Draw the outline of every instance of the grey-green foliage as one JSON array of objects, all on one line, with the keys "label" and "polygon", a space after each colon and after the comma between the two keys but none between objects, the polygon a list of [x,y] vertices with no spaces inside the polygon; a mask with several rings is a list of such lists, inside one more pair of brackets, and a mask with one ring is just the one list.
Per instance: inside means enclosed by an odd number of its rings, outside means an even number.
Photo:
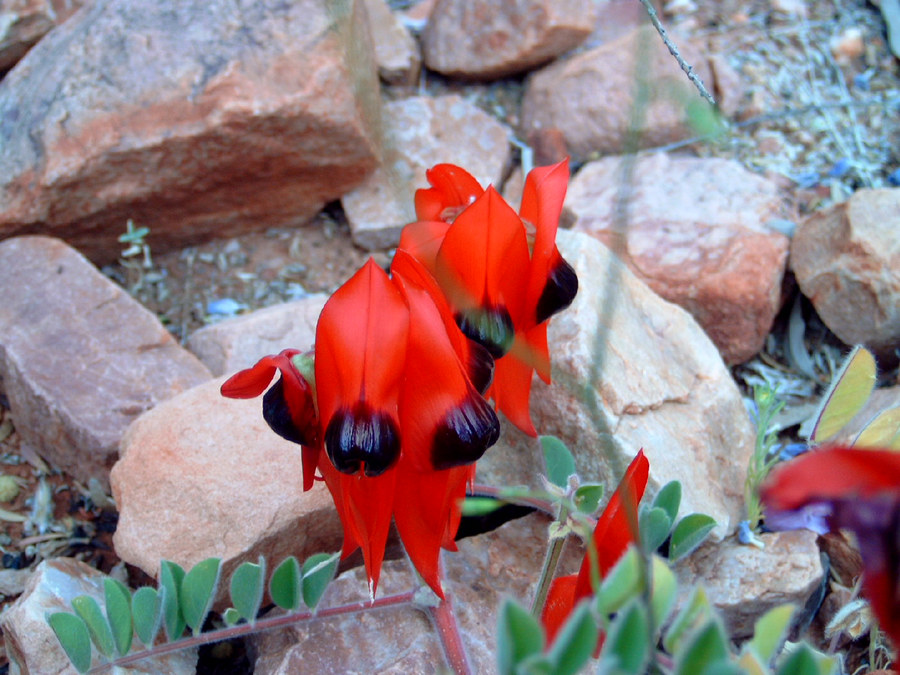
[{"label": "grey-green foliage", "polygon": [[[90,669],[93,657],[92,650],[96,649],[103,661],[114,664],[113,656],[123,657],[133,651],[132,638],[135,633],[149,657],[162,624],[170,642],[180,640],[187,626],[197,636],[207,619],[220,581],[221,559],[210,558],[200,562],[187,572],[177,564],[167,561],[161,563],[159,589],[141,587],[132,594],[124,584],[110,579],[105,580],[104,591],[105,613],[94,597],[83,595],[72,599],[73,612],[56,612],[48,615],[47,620],[76,670],[82,674]],[[276,604],[290,611],[297,611],[304,605],[313,610],[337,570],[338,554],[315,554],[302,565],[291,556],[277,567],[270,580],[269,591]],[[229,588],[234,606],[226,611],[223,617],[229,626],[242,621],[255,622],[265,588],[265,561],[261,556],[257,564],[244,563],[234,571]],[[215,631],[204,634],[214,636]]]},{"label": "grey-green foliage", "polygon": [[[784,605],[770,610],[756,621],[754,636],[737,651],[702,586],[695,587],[680,608],[675,608],[677,583],[667,560],[653,554],[648,563],[633,547],[603,580],[596,596],[576,607],[551,644],[542,649],[546,639],[542,627],[515,600],[506,599],[499,615],[498,652],[500,672],[519,675],[560,672],[557,664],[565,664],[564,672],[576,672],[586,666],[602,629],[605,636],[598,660],[591,669],[604,675],[644,675],[647,671],[669,675],[788,675],[830,675],[838,671],[836,659],[816,651],[804,643],[785,645],[784,640],[794,613],[794,606]],[[594,629],[590,631],[587,617],[592,617]]]}]

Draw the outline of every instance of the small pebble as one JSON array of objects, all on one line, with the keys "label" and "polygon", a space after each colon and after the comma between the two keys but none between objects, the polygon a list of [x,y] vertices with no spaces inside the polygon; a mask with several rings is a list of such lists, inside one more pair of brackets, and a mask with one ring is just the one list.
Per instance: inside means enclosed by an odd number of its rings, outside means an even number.
[{"label": "small pebble", "polygon": [[11,502],[20,494],[20,487],[18,482],[14,476],[3,474],[0,477],[0,502]]}]

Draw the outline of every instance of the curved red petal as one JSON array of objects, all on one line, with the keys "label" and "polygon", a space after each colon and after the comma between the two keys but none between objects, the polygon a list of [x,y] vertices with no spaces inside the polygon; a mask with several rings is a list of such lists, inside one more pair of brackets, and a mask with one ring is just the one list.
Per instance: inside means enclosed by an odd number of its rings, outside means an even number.
[{"label": "curved red petal", "polygon": [[[632,461],[620,483],[597,522],[593,535],[592,542],[597,554],[600,577],[604,578],[625,552],[630,544],[639,540],[638,524],[638,505],[644,493],[649,475],[649,462],[641,449]],[[579,572],[575,595],[577,600],[592,594],[590,555],[585,555]]]},{"label": "curved red petal", "polygon": [[531,420],[530,411],[530,394],[533,376],[533,370],[532,366],[517,358],[511,353],[496,361],[495,366],[494,380],[488,392],[489,397],[493,399],[497,408],[501,412],[519,429],[530,436],[536,437],[537,433]]},{"label": "curved red petal", "polygon": [[833,446],[813,450],[776,468],[761,488],[762,500],[768,508],[780,510],[793,510],[811,502],[859,496],[864,497],[872,496],[882,492],[900,492],[900,455],[897,451]]},{"label": "curved red petal", "polygon": [[452,542],[458,528],[461,510],[459,503],[464,498],[467,469],[419,472],[414,469],[410,463],[401,462],[397,470],[398,475],[394,501],[394,518],[399,534],[410,559],[421,576],[440,598],[444,598],[440,582],[439,559],[440,550],[447,541]]},{"label": "curved red petal", "polygon": [[541,621],[546,631],[548,644],[552,643],[557,633],[573,610],[575,602],[575,591],[577,574],[555,578],[551,583],[545,603],[541,613]]},{"label": "curved red petal", "polygon": [[398,251],[405,251],[422,264],[430,274],[435,275],[437,254],[451,224],[447,222],[433,221],[420,221],[406,225],[403,229],[398,246]]},{"label": "curved red petal", "polygon": [[344,529],[345,540],[341,556],[349,555],[357,546],[361,548],[370,585],[370,595],[374,597],[380,575],[390,523],[397,478],[397,470],[390,470],[375,478],[347,474],[337,471],[326,458],[319,463],[319,468],[331,493]]},{"label": "curved red petal", "polygon": [[[417,190],[415,196],[415,207],[418,220],[443,220],[451,222],[460,208],[465,208],[483,193],[483,188],[473,176],[460,167],[450,164],[439,164],[426,171],[426,178],[433,188]],[[444,213],[449,209],[451,214]]]},{"label": "curved red petal", "polygon": [[[395,431],[399,429],[398,408],[405,362],[409,321],[407,307],[401,295],[384,271],[370,259],[351,279],[335,292],[323,308],[317,325],[315,371],[319,415],[325,434],[325,448],[330,457],[347,459],[340,469],[349,470],[354,464],[367,471],[366,455],[379,461],[378,472],[383,471],[399,449]],[[382,451],[394,453],[392,457],[381,457]]]},{"label": "curved red petal", "polygon": [[223,397],[238,399],[254,398],[263,393],[270,384],[281,362],[278,356],[270,355],[261,358],[255,365],[250,368],[242,370],[233,375],[222,384],[220,390]]}]

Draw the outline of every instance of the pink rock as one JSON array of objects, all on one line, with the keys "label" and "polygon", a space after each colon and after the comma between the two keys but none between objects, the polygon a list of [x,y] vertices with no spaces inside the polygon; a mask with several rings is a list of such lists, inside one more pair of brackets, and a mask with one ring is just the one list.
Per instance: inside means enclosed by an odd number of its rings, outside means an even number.
[{"label": "pink rock", "polygon": [[617,233],[616,206],[621,190],[621,157],[610,157],[585,165],[572,181],[565,205],[577,218],[575,229],[594,235],[616,251],[627,265],[662,297],[687,309],[707,332],[728,364],[746,361],[760,350],[780,305],[781,286],[789,243],[784,235],[769,228],[766,223],[790,215],[774,183],[742,168],[737,162],[723,159],[673,158],[664,154],[654,154],[637,159],[629,192],[627,233],[623,240]]},{"label": "pink rock", "polygon": [[93,476],[106,485],[110,468],[116,459],[118,444],[127,426],[141,413],[168,398],[210,378],[209,370],[179,345],[152,314],[94,268],[83,256],[57,239],[29,235],[0,242],[0,288],[4,289],[0,310],[0,379],[22,438],[56,467],[85,483]]},{"label": "pink rock", "polygon": [[385,155],[378,169],[357,188],[344,195],[342,203],[348,218],[354,242],[367,249],[387,248],[398,244],[401,227],[415,220],[414,195],[416,189],[428,187],[425,170],[438,163],[452,163],[462,166],[484,184],[499,184],[510,158],[509,131],[504,126],[472,104],[455,95],[435,97],[413,97],[386,103],[383,110]]},{"label": "pink rock", "polygon": [[0,237],[38,231],[67,239],[95,261],[110,261],[122,249],[117,239],[128,219],[151,230],[149,240],[155,251],[267,227],[300,224],[363,179],[375,166],[380,108],[377,77],[362,0],[346,2],[346,11],[334,12],[326,0],[241,5],[198,1],[166,3],[125,0],[94,2],[42,40],[5,79],[0,94],[0,110],[5,121],[0,137]]},{"label": "pink rock", "polygon": [[680,604],[687,602],[687,594],[697,583],[702,583],[712,606],[720,612],[729,635],[738,640],[753,636],[755,622],[761,615],[777,606],[790,603],[801,609],[822,582],[823,572],[816,533],[805,530],[759,534],[763,548],[738,544],[735,540],[706,544],[675,566],[681,592]]},{"label": "pink rock", "polygon": [[[52,673],[75,675],[76,671],[71,664],[46,619],[47,614],[58,612],[72,612],[71,602],[76,596],[87,595],[95,599],[104,612],[104,574],[80,561],[72,558],[56,558],[39,563],[23,593],[4,613],[0,619],[0,626],[5,642],[6,652],[14,670],[22,675]],[[163,656],[140,661],[130,666],[115,669],[127,674],[152,674],[190,675],[196,672],[197,648],[193,647]],[[100,665],[94,648],[94,666]]]},{"label": "pink rock", "polygon": [[[521,131],[526,137],[536,129],[557,127],[565,136],[569,150],[576,159],[583,160],[595,153],[607,154],[621,152],[633,111],[633,93],[638,70],[652,93],[639,132],[641,148],[662,145],[686,138],[693,134],[687,124],[686,107],[689,103],[702,103],[698,93],[682,71],[652,27],[647,26],[633,30],[621,38],[552,64],[535,73],[529,80],[523,101]],[[703,82],[710,86],[711,76],[704,55],[687,41],[676,36],[675,40],[685,60],[690,63]],[[637,54],[647,53],[647,63],[636,63]]]},{"label": "pink rock", "polygon": [[798,225],[791,246],[791,265],[803,294],[807,296],[826,325],[846,344],[866,344],[888,367],[896,362],[897,356],[894,352],[900,345],[900,201],[900,188],[860,189],[847,201],[812,215]]},{"label": "pink rock", "polygon": [[202,328],[194,332],[187,341],[187,346],[210,370],[216,376],[232,373],[251,366],[263,356],[277,353],[287,348],[306,350],[311,349],[315,341],[315,329],[319,314],[328,296],[321,294],[315,294],[296,301],[272,306]]},{"label": "pink rock", "polygon": [[489,0],[443,0],[435,5],[423,35],[423,50],[425,63],[431,69],[449,76],[477,79],[493,79],[527,71],[577,46],[592,32],[596,16],[594,5],[590,0],[510,0],[502,3]]},{"label": "pink rock", "polygon": [[[638,451],[643,448],[650,462],[649,499],[670,480],[679,480],[683,486],[682,513],[700,512],[710,514],[718,523],[712,537],[722,539],[743,516],[743,488],[747,464],[755,442],[755,434],[738,389],[710,339],[687,312],[655,294],[596,239],[582,233],[561,231],[557,239],[562,256],[574,266],[579,278],[579,292],[570,308],[551,319],[548,335],[554,382],[549,386],[535,379],[531,396],[533,420],[539,434],[553,434],[564,440],[575,456],[578,469],[584,480],[603,482],[609,495]],[[477,463],[478,482],[496,485],[539,485],[544,460],[537,440],[504,428],[500,442]]]},{"label": "pink rock", "polygon": [[12,67],[47,33],[55,26],[60,24],[82,6],[80,0],[3,0],[0,4],[0,73]]},{"label": "pink rock", "polygon": [[397,16],[393,13],[385,0],[365,0],[371,34],[380,78],[387,83],[411,85],[416,83],[420,74],[421,60],[418,44]]},{"label": "pink rock", "polygon": [[271,569],[290,554],[302,560],[314,553],[339,551],[342,540],[342,529],[327,488],[318,481],[310,491],[302,492],[300,446],[281,439],[264,423],[260,399],[233,400],[222,397],[218,390],[224,378],[210,381],[160,405],[136,420],[121,443],[121,458],[110,475],[112,490],[120,515],[113,545],[120,558],[156,577],[161,559],[171,560],[187,568],[210,556],[223,558],[223,579],[244,561],[256,562],[259,555],[264,555]]}]

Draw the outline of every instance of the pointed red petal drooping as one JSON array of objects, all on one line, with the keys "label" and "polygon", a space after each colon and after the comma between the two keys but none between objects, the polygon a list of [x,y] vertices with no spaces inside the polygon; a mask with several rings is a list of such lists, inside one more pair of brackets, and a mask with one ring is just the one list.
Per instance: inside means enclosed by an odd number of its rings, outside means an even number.
[{"label": "pointed red petal drooping", "polygon": [[889,450],[863,449],[835,446],[810,451],[776,468],[762,487],[761,496],[767,507],[779,510],[793,510],[813,501],[821,501],[858,496],[865,497],[876,495],[881,492],[897,493],[900,489],[900,453]]},{"label": "pointed red petal drooping", "polygon": [[401,295],[382,269],[371,258],[353,277],[333,294],[323,309],[317,326],[315,367],[319,412],[327,454],[338,469],[352,474],[360,470],[372,477],[384,471],[400,456],[398,406],[405,362],[408,331],[408,310]]},{"label": "pointed red petal drooping", "polygon": [[489,397],[493,399],[498,409],[519,429],[530,436],[536,437],[537,433],[531,419],[530,412],[530,394],[532,383],[533,370],[532,366],[520,360],[512,352],[496,361],[494,381],[488,393]]},{"label": "pointed red petal drooping", "polygon": [[575,602],[575,589],[578,575],[574,574],[556,578],[552,582],[541,615],[541,621],[546,631],[548,644],[552,643],[557,633],[573,610]]},{"label": "pointed red petal drooping", "polygon": [[[274,376],[279,367],[283,367],[289,364],[288,359],[294,354],[299,353],[299,350],[285,350],[279,355],[269,355],[262,358],[252,367],[238,372],[223,383],[220,389],[222,395],[228,398],[241,399],[254,398],[262,394],[271,383]],[[286,354],[288,358],[280,358]]]},{"label": "pointed red petal drooping", "polygon": [[[621,482],[598,520],[591,542],[597,553],[600,577],[603,578],[615,565],[631,543],[638,541],[639,533],[637,529],[638,517],[638,505],[644,493],[649,475],[649,463],[641,449],[629,466]],[[586,555],[579,572],[575,595],[576,600],[592,595],[590,556]]]},{"label": "pointed red petal drooping", "polygon": [[319,462],[319,468],[332,495],[343,525],[345,538],[342,555],[346,556],[357,548],[361,548],[370,584],[370,594],[373,598],[379,580],[391,518],[391,514],[397,479],[397,470],[390,470],[375,478],[359,475],[350,475],[337,471],[326,457]]},{"label": "pointed red petal drooping", "polygon": [[452,222],[458,213],[482,194],[484,190],[475,178],[462,168],[451,164],[438,164],[426,172],[427,179],[433,188],[416,190],[415,199],[416,216],[419,221],[439,221]]},{"label": "pointed red petal drooping", "polygon": [[444,598],[440,582],[439,561],[440,549],[447,539],[452,540],[459,525],[460,509],[459,502],[464,498],[468,468],[459,468],[442,471],[417,472],[410,464],[403,462],[399,465],[394,504],[394,519],[405,548],[418,572],[439,597]]},{"label": "pointed red petal drooping", "polygon": [[473,204],[463,211],[447,232],[437,256],[436,277],[452,308],[463,333],[485,346],[496,359],[512,346],[514,330],[512,317],[520,313],[524,304],[529,261],[528,248],[524,228],[519,217],[493,188],[489,187]]}]

